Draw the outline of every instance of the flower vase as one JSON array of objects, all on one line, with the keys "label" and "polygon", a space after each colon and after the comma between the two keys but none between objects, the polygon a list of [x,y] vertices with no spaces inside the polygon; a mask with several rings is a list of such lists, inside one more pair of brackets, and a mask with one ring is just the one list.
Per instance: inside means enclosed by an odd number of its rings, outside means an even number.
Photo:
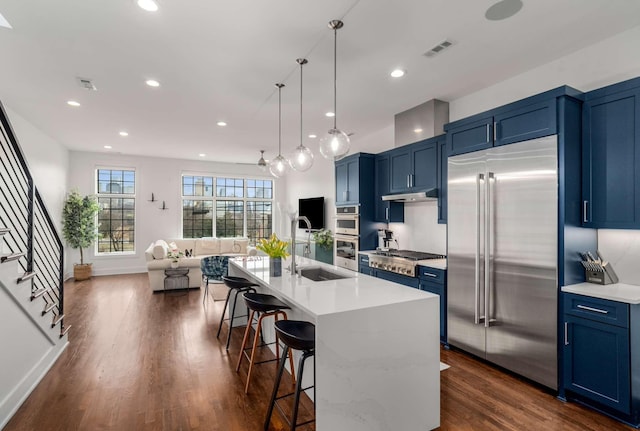
[{"label": "flower vase", "polygon": [[171,264],[170,263],[172,269],[174,269],[178,268],[179,264],[179,262],[177,261],[172,261]]},{"label": "flower vase", "polygon": [[278,257],[270,257],[269,264],[269,273],[271,277],[280,277],[282,274],[282,258]]}]

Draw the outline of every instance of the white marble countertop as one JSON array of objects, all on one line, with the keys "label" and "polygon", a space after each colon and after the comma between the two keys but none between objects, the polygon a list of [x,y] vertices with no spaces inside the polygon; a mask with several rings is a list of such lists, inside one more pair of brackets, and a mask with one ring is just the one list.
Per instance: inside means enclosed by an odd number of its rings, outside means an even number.
[{"label": "white marble countertop", "polygon": [[[428,259],[424,260],[416,261],[416,264],[422,266],[446,270],[447,268],[447,258],[441,259]],[[367,250],[358,252],[367,255],[375,255],[377,251],[373,250]]]},{"label": "white marble countertop", "polygon": [[640,286],[620,283],[605,285],[600,285],[592,283],[581,283],[562,287],[562,292],[578,294],[598,298],[616,301],[631,304],[640,304]]},{"label": "white marble countertop", "polygon": [[282,261],[282,277],[269,277],[269,257],[257,258],[230,258],[231,263],[251,275],[274,291],[277,296],[286,301],[290,301],[299,307],[317,317],[323,315],[363,309],[398,303],[408,302],[432,297],[439,301],[438,296],[424,291],[402,285],[305,258],[296,258],[296,262],[299,267],[321,267],[349,277],[341,280],[313,281],[303,277],[292,277],[288,269],[290,257]]}]

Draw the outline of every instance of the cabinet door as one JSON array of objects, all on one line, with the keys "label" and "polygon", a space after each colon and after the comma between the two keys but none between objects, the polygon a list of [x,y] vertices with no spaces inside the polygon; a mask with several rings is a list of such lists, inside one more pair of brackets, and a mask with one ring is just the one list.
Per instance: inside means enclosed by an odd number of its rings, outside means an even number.
[{"label": "cabinet door", "polygon": [[409,190],[409,176],[411,172],[411,153],[409,149],[405,147],[402,147],[397,150],[391,152],[389,156],[390,158],[390,193],[401,193]]},{"label": "cabinet door", "polygon": [[447,131],[447,148],[449,156],[454,155],[467,153],[483,149],[490,148],[493,144],[493,116],[489,116],[484,118],[470,122],[465,123],[458,126]]},{"label": "cabinet door", "polygon": [[419,288],[419,282],[418,278],[406,276],[390,272],[383,270],[376,270],[376,277],[389,281],[415,288]]},{"label": "cabinet door", "polygon": [[583,104],[583,226],[597,228],[640,228],[640,171],[640,88],[587,101]]},{"label": "cabinet door", "polygon": [[390,193],[390,163],[388,154],[380,156],[376,156],[375,163],[375,221],[380,222],[404,222],[404,205],[398,202],[382,201],[382,196],[386,195]]},{"label": "cabinet door", "polygon": [[343,162],[336,162],[335,167],[335,172],[336,194],[335,200],[336,204],[344,203],[347,201],[348,179],[348,167],[347,163]]},{"label": "cabinet door", "polygon": [[630,354],[629,329],[576,317],[569,315],[565,315],[564,366],[564,389],[575,393],[629,415],[631,398],[630,389]]},{"label": "cabinet door", "polygon": [[412,191],[418,191],[431,189],[437,187],[437,167],[438,163],[437,150],[437,142],[428,142],[430,143],[419,144],[412,148],[411,153],[411,172],[410,187]]},{"label": "cabinet door", "polygon": [[347,166],[347,196],[346,201],[350,203],[358,203],[360,199],[359,196],[359,162],[357,158],[346,162]]},{"label": "cabinet door", "polygon": [[438,142],[438,214],[438,224],[447,224],[447,203],[448,181],[448,161],[446,145],[446,140],[444,138]]},{"label": "cabinet door", "polygon": [[555,134],[557,129],[556,102],[555,98],[549,100],[509,111],[501,114],[494,115],[494,146],[504,145]]}]

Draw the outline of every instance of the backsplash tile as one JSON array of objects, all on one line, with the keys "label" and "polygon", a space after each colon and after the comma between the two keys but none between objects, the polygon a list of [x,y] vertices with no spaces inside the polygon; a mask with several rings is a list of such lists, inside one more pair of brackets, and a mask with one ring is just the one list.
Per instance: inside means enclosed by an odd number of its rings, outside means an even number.
[{"label": "backsplash tile", "polygon": [[619,282],[629,284],[640,285],[640,230],[623,230],[601,229],[598,232],[598,248],[604,259],[612,264],[614,270],[619,278]]}]

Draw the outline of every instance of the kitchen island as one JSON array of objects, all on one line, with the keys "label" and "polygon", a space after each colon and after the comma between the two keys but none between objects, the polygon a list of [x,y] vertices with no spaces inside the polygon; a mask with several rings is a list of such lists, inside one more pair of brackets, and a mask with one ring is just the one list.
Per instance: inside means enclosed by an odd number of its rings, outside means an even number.
[{"label": "kitchen island", "polygon": [[[312,321],[316,326],[316,352],[315,356],[316,378],[316,429],[320,431],[340,430],[359,431],[382,431],[386,430],[423,431],[438,427],[440,422],[439,329],[439,297],[433,294],[307,259],[298,259],[301,267],[319,267],[347,277],[335,280],[316,281],[292,275],[286,269],[290,261],[283,261],[282,277],[269,277],[269,257],[230,259],[229,274],[247,278],[259,284],[259,291],[277,296],[292,307],[288,318]],[[312,373],[305,373],[305,385],[311,383]],[[268,329],[265,338],[273,338],[273,331]]]}]

